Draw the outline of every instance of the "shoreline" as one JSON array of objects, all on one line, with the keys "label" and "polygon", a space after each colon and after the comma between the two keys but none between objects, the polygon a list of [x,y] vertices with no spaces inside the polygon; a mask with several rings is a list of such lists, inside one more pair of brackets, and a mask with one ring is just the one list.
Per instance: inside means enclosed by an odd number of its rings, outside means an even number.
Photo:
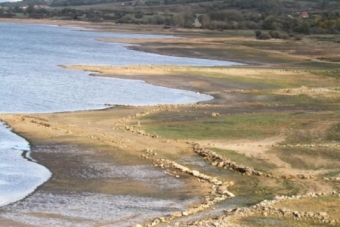
[{"label": "shoreline", "polygon": [[[34,182],[38,180],[38,182],[33,185],[26,185],[25,191],[18,191],[18,188],[13,188],[10,194],[4,197],[7,198],[7,202],[0,204],[0,208],[13,204],[17,202],[25,199],[36,192],[40,186],[49,181],[52,176],[52,172],[42,164],[38,162],[30,157],[31,149],[31,143],[19,133],[15,132],[10,126],[7,122],[0,120],[0,124],[1,130],[12,137],[14,136],[18,138],[15,144],[12,144],[12,141],[1,141],[3,142],[11,144],[11,147],[6,147],[2,149],[9,150],[13,153],[20,152],[20,155],[14,156],[14,160],[15,159],[20,156],[23,160],[20,167],[25,167],[26,169],[31,165],[30,171],[36,171],[30,174],[29,173],[30,180]],[[11,170],[15,172],[16,177],[12,179],[9,176],[10,182],[7,182],[6,176],[8,174],[6,170],[2,176],[4,180],[0,182],[5,185],[8,183],[11,185],[17,185],[18,183],[16,178],[23,178],[19,181],[24,184],[27,177],[27,173],[22,170],[18,170],[18,164],[14,164],[10,162],[1,167],[6,169],[7,164]],[[40,169],[38,173],[43,173],[44,176],[38,174],[37,169]],[[27,148],[25,144],[23,148],[23,143],[27,144]],[[13,196],[13,191],[15,192]]]},{"label": "shoreline", "polygon": [[[178,48],[176,46],[181,44],[186,43],[194,44],[196,47],[202,44],[207,43],[216,43],[216,48],[218,48],[220,42],[226,42],[235,40],[235,38],[212,38],[184,37],[179,37],[175,38],[162,38],[140,39],[126,39],[116,38],[96,39],[102,42],[117,43],[121,43],[129,46],[125,47],[131,50],[144,52],[157,54],[166,56],[183,57],[203,59],[212,60],[217,60],[229,62],[234,64],[229,66],[233,67],[237,66],[244,67],[248,66],[255,67],[268,66],[265,63],[252,60],[248,60],[240,58],[234,58],[230,56],[226,55],[221,55],[211,56],[211,53],[207,53],[204,49],[194,49],[194,46],[189,46]],[[237,38],[240,40],[254,40],[249,38]],[[228,65],[224,65],[223,67],[228,67]],[[220,67],[222,66],[215,66]]]},{"label": "shoreline", "polygon": [[[51,167],[51,161],[53,164],[54,160],[59,160],[54,158],[50,160],[47,160],[51,158],[47,158],[46,160],[46,154],[42,153],[40,154],[39,150],[41,145],[38,144],[46,144],[45,146],[47,145],[48,149],[53,149],[51,148],[55,146],[52,144],[56,142],[47,142],[51,139],[50,136],[42,136],[42,134],[46,133],[46,130],[45,130],[40,126],[45,123],[39,123],[35,121],[37,120],[31,120],[27,123],[31,126],[22,128],[22,123],[18,123],[18,119],[28,118],[26,117],[31,115],[34,119],[38,119],[33,116],[42,116],[41,119],[43,119],[45,115],[46,116],[52,115],[73,115],[84,114],[86,115],[87,113],[91,114],[94,112],[98,112],[96,111],[84,111],[86,112],[81,111],[83,112],[63,113],[40,114],[9,114],[0,116],[2,121],[6,122],[9,125],[14,126],[13,128],[20,128],[21,130],[15,131],[15,133],[21,137],[26,138],[25,140],[30,141],[31,145],[32,157],[36,160],[37,160],[39,164],[50,170],[53,174],[49,180],[43,184],[36,188],[36,190],[28,195],[24,198],[20,200],[2,207],[0,209],[5,210],[9,207],[16,206],[16,204],[27,204],[33,198],[37,199],[35,195],[39,195],[43,192],[45,193],[51,191],[49,192],[54,194],[61,190],[70,190],[69,187],[62,189],[63,187],[59,189],[59,185],[56,189],[54,185],[56,180],[58,183],[61,179],[60,178],[60,171],[56,171],[55,167]],[[181,195],[181,191],[185,191],[189,188],[192,187],[196,188],[193,191],[188,194],[188,192],[185,193],[188,198],[192,197],[197,199],[193,203],[186,204],[187,208],[188,206],[190,207],[198,202],[198,195],[205,191],[206,189],[202,191],[201,190],[203,189],[201,184],[200,186],[193,182],[190,178],[186,179],[188,177],[184,177],[184,179],[182,179],[183,183],[185,182],[186,187],[182,189],[176,187],[176,191],[172,192],[172,194],[177,194]],[[63,146],[67,144],[71,144],[71,146],[80,146],[86,148],[84,149],[88,149],[94,145],[90,142],[88,145],[82,144],[84,145],[79,144],[79,142],[72,142],[58,139],[56,140],[59,145],[60,142],[60,146]],[[146,189],[141,190],[147,190],[141,194],[146,193],[144,196],[152,198],[156,198],[160,196],[159,200],[160,199],[164,197],[163,195],[149,195],[152,191],[155,193],[154,189],[149,192],[149,189],[144,188]],[[144,166],[145,165],[149,166],[150,164],[149,162],[141,161],[138,157],[134,157],[132,160],[135,160],[131,167],[135,165],[139,166],[142,162]],[[133,194],[129,194],[132,192],[131,189],[128,189],[123,186],[126,189],[119,190],[117,191],[117,188],[115,188],[117,192],[114,193],[118,195],[122,193],[125,194],[135,196],[137,196]],[[33,125],[37,124],[38,128],[33,133],[32,130],[32,122],[34,122]],[[110,109],[100,110],[100,112],[104,111],[113,112],[111,113],[117,112],[112,109],[108,108]],[[125,153],[130,159],[127,163],[131,162],[131,157],[135,156],[136,155],[130,156],[132,155],[128,153]],[[140,221],[138,222],[143,222],[147,220],[150,220],[150,215],[148,218],[140,220],[141,219],[136,219]],[[128,106],[129,107],[122,107],[122,106],[119,108],[128,108],[139,109],[141,108]],[[169,178],[168,181],[172,181],[173,176],[167,177],[163,176],[162,178]],[[85,157],[89,155],[85,153],[81,155],[81,157]],[[98,156],[96,154],[91,152],[91,156],[96,157],[94,156]],[[79,185],[80,187],[84,187],[85,182]],[[75,168],[68,165],[66,165],[69,169]],[[68,130],[64,130],[66,134],[70,134]],[[92,190],[98,191],[95,186]],[[68,159],[72,157],[74,155],[70,155]],[[166,190],[166,187],[172,187],[170,186],[165,186],[166,184],[164,185]],[[120,225],[123,226],[132,226],[130,225]],[[90,148],[96,150],[99,148]],[[103,152],[102,149],[100,149],[99,152]],[[127,179],[130,183],[131,185],[131,180]],[[82,189],[78,192],[80,193],[83,191]],[[161,214],[159,214],[153,217],[157,217]],[[16,127],[17,123],[19,127]],[[25,132],[21,131],[25,129]],[[166,199],[169,196],[165,196]],[[37,136],[36,135],[36,134],[41,134]],[[141,107],[143,108],[141,109],[145,108],[147,107]],[[123,158],[124,160],[127,158]],[[65,186],[67,185],[62,184]],[[166,191],[169,190],[168,188]],[[166,194],[169,193],[168,191]],[[159,172],[159,170],[156,171]],[[141,185],[138,186],[141,187]],[[52,126],[47,126],[50,127]],[[121,149],[123,148],[118,148]],[[115,156],[117,155],[112,155]],[[127,164],[130,165],[132,164]],[[51,186],[52,183],[52,188]],[[87,191],[89,190],[84,190]],[[182,196],[184,195],[183,193]]]},{"label": "shoreline", "polygon": [[[127,24],[118,24],[107,22],[103,24],[108,24],[108,27],[93,23],[81,21],[65,21],[42,19],[12,19],[0,18],[0,22],[31,24],[52,25],[70,27],[80,27],[93,30],[99,32],[139,34],[150,34],[175,36],[178,38],[160,39],[162,38],[146,39],[127,39],[129,40],[119,38],[115,39],[96,39],[97,41],[106,42],[112,42],[130,44],[139,46],[131,46],[126,48],[136,51],[158,54],[166,56],[183,57],[204,59],[211,60],[219,60],[244,64],[251,66],[267,66],[267,64],[265,63],[252,60],[247,60],[243,58],[234,58],[227,55],[220,55],[212,56],[211,53],[207,53],[203,50],[196,50],[199,52],[193,52],[184,48],[184,52],[179,50],[175,51],[176,52],[170,50],[174,45],[179,44],[182,42],[201,44],[199,43],[211,42],[215,43],[226,42],[229,40],[235,40],[235,38],[211,38],[207,37],[201,38],[197,36],[187,37],[185,33],[178,34],[176,31],[170,31],[162,29],[162,27],[153,25],[149,26],[145,25],[131,26]],[[170,49],[166,49],[162,50],[159,46],[163,46],[165,45],[169,45]],[[240,37],[236,39],[241,39],[249,40],[249,38],[242,38]]]},{"label": "shoreline", "polygon": [[[255,218],[279,220],[292,226],[291,220],[306,223],[328,208],[329,217],[317,220],[338,223],[336,217],[328,207],[313,203],[320,211],[312,211],[317,215],[308,218],[309,202],[297,213],[285,212],[290,215],[282,217],[279,208],[272,209],[271,204],[280,203],[279,194],[287,204],[293,199],[307,198],[327,199],[339,189],[336,177],[326,175],[338,169],[318,169],[324,163],[338,166],[337,160],[329,160],[324,156],[317,162],[300,152],[308,149],[314,152],[336,150],[340,143],[319,139],[312,142],[305,140],[305,132],[311,135],[317,130],[317,135],[326,134],[339,123],[332,103],[339,98],[337,80],[307,70],[287,69],[284,64],[260,64],[262,66],[222,67],[142,66],[129,66],[123,67],[79,65],[65,66],[74,69],[101,73],[93,76],[102,76],[143,80],[151,84],[174,87],[214,95],[214,100],[200,104],[144,106],[119,106],[107,109],[43,114],[0,114],[0,118],[16,129],[17,133],[32,141],[33,158],[42,161],[56,173],[50,181],[43,185],[33,197],[17,203],[18,207],[28,207],[21,210],[11,206],[3,212],[10,216],[12,211],[25,222],[31,218],[27,213],[37,205],[46,203],[50,206],[60,206],[68,200],[75,204],[82,204],[82,199],[91,198],[91,203],[113,201],[119,196],[133,195],[136,200],[121,202],[126,208],[141,198],[155,198],[144,202],[162,203],[157,209],[163,210],[158,216],[133,219],[134,223],[148,224],[159,223],[163,226],[168,217],[174,217],[167,225],[196,226],[197,223],[212,224],[218,220],[218,224],[244,225],[243,220]],[[219,213],[212,216],[200,208],[223,198],[224,187],[231,186],[231,192],[236,192],[236,200],[222,202]],[[93,216],[89,217],[96,225],[132,226],[124,221],[131,219],[121,213],[126,219],[122,221],[104,220]],[[85,203],[86,213],[81,217],[70,211],[73,224],[86,224],[86,214],[94,214]],[[303,169],[281,152],[290,153],[294,159],[294,152],[299,152],[298,160],[307,166]],[[63,213],[43,213],[35,212],[36,220],[46,221],[46,215],[55,215],[65,218]],[[22,227],[18,222],[0,216],[1,222],[16,227]],[[214,43],[211,52],[202,49],[199,55],[215,53],[218,44]],[[169,45],[165,42],[149,40],[156,46]],[[146,206],[137,206],[145,213],[151,212]],[[203,181],[207,177],[201,173],[212,176],[211,182]],[[184,172],[177,169],[178,165],[184,165]],[[192,216],[191,211],[202,212]],[[185,128],[191,136],[186,137]],[[191,216],[195,221],[188,223]],[[48,195],[56,195],[52,200]],[[240,222],[230,222],[234,218]],[[185,47],[181,53],[187,53]],[[177,127],[173,135],[171,130]],[[165,213],[164,207],[170,207]],[[231,208],[225,210],[224,205]],[[146,175],[140,175],[144,170]],[[62,206],[68,212],[68,207]],[[54,203],[53,199],[61,203]]]},{"label": "shoreline", "polygon": [[[39,150],[39,144],[44,144],[47,142],[49,148],[54,143],[48,142],[50,140],[55,141],[48,136],[40,134],[41,132],[44,134],[46,128],[50,128],[50,124],[42,122],[38,124],[38,128],[32,133],[32,126],[23,127],[23,123],[28,116],[42,116],[65,115],[93,113],[94,112],[109,111],[116,112],[111,109],[104,109],[100,110],[92,110],[72,112],[50,113],[41,114],[37,113],[2,114],[0,115],[1,120],[11,127],[12,131],[29,142],[31,147],[32,157],[35,160],[41,165],[50,170],[53,174],[49,180],[35,189],[35,190],[24,198],[0,208],[0,209],[5,210],[11,207],[14,207],[18,204],[29,204],[32,198],[33,198],[50,188],[50,187],[54,188],[56,187],[51,185],[55,184],[56,179],[60,180],[60,173],[56,172],[55,167],[53,169],[51,165],[54,160],[48,160],[42,155],[37,152],[37,146]],[[193,182],[195,181],[189,177],[184,176],[183,182],[186,186],[178,191],[174,192],[168,192],[173,196],[182,196],[195,198],[195,197],[199,196],[201,200],[207,189],[205,189],[208,185],[206,186],[202,183],[198,184]],[[40,120],[45,118],[43,117],[33,118],[28,124],[36,124]],[[143,106],[141,107],[134,107],[132,108],[138,110],[141,109],[150,108],[150,106]],[[57,139],[58,143],[64,144],[68,144],[69,142]],[[185,205],[187,206],[191,206],[197,203],[197,200],[196,202]],[[57,187],[53,193],[63,189]],[[142,193],[150,194],[150,192],[146,191]],[[188,192],[186,191],[190,188],[194,188]],[[76,142],[70,142],[73,144],[79,144]],[[67,164],[68,168],[72,168],[72,167]],[[181,191],[186,192],[181,195]],[[41,136],[36,136],[35,134],[39,134]],[[64,131],[68,134],[68,130]],[[146,220],[150,220],[149,216]],[[83,182],[81,185],[85,186]],[[151,106],[153,109],[155,106]],[[139,164],[141,161],[137,161]],[[142,163],[146,163],[143,160]],[[161,172],[159,169],[157,172]],[[94,187],[92,190],[96,190]]]}]

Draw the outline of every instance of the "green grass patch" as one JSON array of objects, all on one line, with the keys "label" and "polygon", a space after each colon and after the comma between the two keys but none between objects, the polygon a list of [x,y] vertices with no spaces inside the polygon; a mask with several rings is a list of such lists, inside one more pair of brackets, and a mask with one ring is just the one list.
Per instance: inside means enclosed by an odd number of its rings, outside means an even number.
[{"label": "green grass patch", "polygon": [[[315,112],[310,114],[303,112],[296,112],[296,115],[304,116],[305,119],[301,121],[296,121],[291,124],[289,128],[290,131],[286,133],[287,136],[285,142],[281,144],[284,144],[315,144],[329,142],[328,136],[330,135],[332,130],[327,130],[327,125],[329,125],[329,121],[338,121],[339,117],[338,111],[339,108],[331,108],[327,109],[326,105],[323,110],[322,108],[319,113]],[[316,130],[316,127],[321,128]],[[321,105],[319,108],[323,106]],[[325,129],[323,125],[326,127]],[[325,112],[322,111],[325,110]]]},{"label": "green grass patch", "polygon": [[338,168],[340,161],[340,150],[335,148],[329,147],[315,147],[311,148],[303,147],[290,147],[288,148],[284,148],[276,149],[275,152],[280,159],[290,164],[293,168],[302,169],[320,170],[321,169],[334,169]]},{"label": "green grass patch", "polygon": [[155,133],[165,138],[180,139],[261,139],[274,136],[280,134],[280,129],[290,126],[291,120],[304,117],[301,115],[296,115],[280,113],[245,114],[213,117],[207,113],[205,116],[197,116],[188,113],[174,112],[164,112],[146,116],[148,117],[143,118],[144,122],[142,124],[149,133]]},{"label": "green grass patch", "polygon": [[[335,65],[338,67],[334,68],[329,68],[326,70],[312,70],[309,72],[315,75],[319,75],[328,77],[332,77],[338,79],[340,79],[340,69],[339,65]],[[328,65],[330,64],[325,63]]]},{"label": "green grass patch", "polygon": [[[293,227],[291,226],[298,227],[323,227],[330,226],[329,224],[313,223],[314,222],[303,221],[299,221],[288,219],[278,218],[272,217],[253,216],[249,217],[248,217],[241,220],[240,223],[248,226],[257,227]],[[340,226],[340,225],[331,225],[334,226]]]},{"label": "green grass patch", "polygon": [[[254,30],[225,30],[221,31],[217,30],[210,30],[204,29],[206,30],[199,30],[199,32],[192,30],[178,31],[176,32],[180,34],[182,33],[186,35],[197,35],[197,33],[204,37],[238,37],[254,37]],[[177,15],[177,13],[172,13],[175,15]]]},{"label": "green grass patch", "polygon": [[239,164],[252,167],[256,170],[269,173],[270,171],[278,166],[271,164],[261,159],[245,156],[247,155],[240,154],[234,151],[229,150],[225,150],[214,148],[208,148],[211,150],[223,156],[224,157],[229,159]]},{"label": "green grass patch", "polygon": [[[254,69],[254,75],[250,73],[244,76],[237,75],[227,71],[221,72],[217,72],[201,70],[196,70],[193,68],[188,67],[188,70],[184,71],[174,71],[173,74],[182,75],[188,75],[205,77],[221,79],[221,83],[227,84],[231,87],[236,87],[239,89],[255,89],[262,90],[271,89],[294,88],[304,86],[312,87],[327,86],[334,86],[334,80],[332,83],[326,80],[322,81],[317,77],[313,76],[305,76],[310,73],[307,72],[309,71],[299,70],[300,73],[297,73],[292,70],[285,69],[287,72],[287,76],[274,75],[269,71],[261,72],[261,69]],[[253,70],[251,67],[250,70]]]},{"label": "green grass patch", "polygon": [[335,56],[337,57],[323,57],[317,58],[320,60],[332,62],[340,62],[340,56]]},{"label": "green grass patch", "polygon": [[[315,98],[304,94],[292,95],[284,95],[268,94],[266,95],[267,99],[262,101],[265,104],[270,104],[287,105],[292,104],[296,106],[300,106],[301,108],[311,106],[313,106],[314,109],[318,109],[322,108],[324,110],[328,108],[326,107],[330,104],[329,102],[325,103],[325,98],[319,97]],[[334,100],[329,100],[332,101]]]},{"label": "green grass patch", "polygon": [[22,13],[15,13],[15,18],[28,18],[29,15],[27,13],[26,15]]},{"label": "green grass patch", "polygon": [[321,41],[327,41],[336,43],[340,43],[340,36],[337,34],[324,34],[320,35],[310,35],[309,37],[316,40]]},{"label": "green grass patch", "polygon": [[321,62],[309,60],[310,61],[298,62],[294,63],[295,68],[296,67],[303,68],[308,70],[312,70],[310,72],[313,74],[317,75],[321,75],[323,74],[318,74],[319,70],[326,71],[333,69],[339,69],[339,65],[338,63],[328,62]]},{"label": "green grass patch", "polygon": [[282,41],[270,40],[262,41],[258,41],[252,40],[254,41],[246,40],[234,41],[233,44],[238,45],[249,47],[259,50],[266,50],[270,51],[275,50],[284,53],[288,53],[293,56],[294,55],[299,55],[312,56],[319,57],[320,55],[333,53],[336,54],[339,47],[334,43],[323,43],[323,45],[315,41],[316,40],[306,38],[306,40],[300,41],[290,40]]},{"label": "green grass patch", "polygon": [[[301,59],[294,56],[292,56],[285,54],[277,53],[279,52],[274,53],[262,48],[261,46],[249,48],[238,48],[239,44],[232,44],[228,43],[226,43],[227,47],[225,54],[227,54],[227,56],[231,56],[234,58],[248,60],[246,61],[259,62],[274,63],[278,64],[287,63],[294,63],[301,62],[305,61]],[[279,46],[281,44],[275,44]],[[246,46],[249,47],[251,46]]]},{"label": "green grass patch", "polygon": [[316,213],[321,212],[325,212],[333,219],[339,219],[340,217],[340,197],[337,195],[332,195],[328,196],[325,196],[309,198],[305,198],[298,200],[294,200],[288,201],[290,200],[283,201],[275,205],[274,206],[278,208],[285,208],[290,210],[303,211],[307,212],[305,211]]},{"label": "green grass patch", "polygon": [[[264,200],[272,200],[275,196],[280,195],[285,195],[289,196],[297,194],[300,190],[297,185],[288,180],[280,179],[262,178],[258,178],[251,176],[247,176],[238,174],[233,177],[227,177],[228,180],[233,180],[236,184],[228,189],[237,195],[235,198],[240,200],[239,205],[240,207],[245,206],[251,206],[259,203]],[[224,202],[226,206],[230,206],[230,200],[227,200]]]},{"label": "green grass patch", "polygon": [[340,124],[337,124],[333,126],[328,132],[327,139],[333,141],[338,141],[339,143],[340,139]]}]

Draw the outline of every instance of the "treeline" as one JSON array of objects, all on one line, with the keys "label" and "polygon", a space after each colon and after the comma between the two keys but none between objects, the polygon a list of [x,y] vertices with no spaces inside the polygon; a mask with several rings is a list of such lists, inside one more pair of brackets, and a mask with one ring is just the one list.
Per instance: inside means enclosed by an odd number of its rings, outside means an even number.
[{"label": "treeline", "polygon": [[[293,0],[295,1],[287,0],[225,0],[223,1],[218,1],[218,5],[223,9],[236,8],[242,10],[248,10],[255,11],[263,13],[283,13],[293,9],[296,10],[321,9],[340,8],[340,2],[337,0]],[[144,1],[140,0],[136,0],[135,3],[137,5],[158,6],[163,5],[172,5],[181,4],[183,5],[191,3],[196,3],[217,2],[213,0],[148,0]]]},{"label": "treeline", "polygon": [[228,29],[255,29],[272,30],[283,31],[287,33],[298,33],[302,34],[319,33],[336,33],[340,32],[340,11],[329,13],[322,13],[315,16],[311,15],[307,18],[303,18],[298,15],[288,15],[276,16],[270,15],[268,16],[256,14],[243,14],[239,11],[233,10],[222,10],[224,11],[211,12],[207,14],[201,15],[198,18],[203,28],[210,29],[217,29],[221,30]]},{"label": "treeline", "polygon": [[[184,4],[195,3],[208,2],[212,2],[215,0],[162,0],[148,0],[143,3],[148,6],[165,5],[169,5]],[[138,5],[144,4],[137,2]]]},{"label": "treeline", "polygon": [[340,33],[340,11],[327,12],[315,15],[310,15],[309,18],[301,18],[300,15],[284,15],[278,16],[253,13],[243,13],[237,10],[227,10],[213,11],[203,14],[197,14],[193,12],[182,13],[162,12],[145,12],[140,10],[133,12],[118,10],[97,10],[93,9],[85,10],[78,10],[70,8],[66,8],[59,10],[53,9],[37,8],[30,6],[24,10],[18,7],[8,10],[0,9],[0,17],[14,17],[19,13],[31,18],[44,18],[59,17],[60,19],[77,20],[81,20],[97,22],[104,21],[112,21],[118,23],[151,24],[163,25],[169,27],[174,26],[186,28],[194,28],[194,27],[213,30],[239,29],[266,30],[280,31],[288,34],[291,33],[305,34]]},{"label": "treeline", "polygon": [[73,6],[90,5],[94,5],[111,3],[118,2],[131,2],[131,0],[53,0],[50,4],[50,6]]},{"label": "treeline", "polygon": [[14,2],[10,2],[0,3],[0,6],[13,8],[17,6],[27,6],[42,5],[46,5],[51,7],[55,6],[58,7],[73,6],[90,5],[105,4],[109,3],[124,2],[133,2],[130,0],[21,0],[23,1]]},{"label": "treeline", "polygon": [[[340,33],[340,7],[335,10],[330,9],[338,2],[330,2],[326,0],[309,0],[310,4],[321,5],[327,5],[328,10],[316,10],[307,12],[307,16],[302,16],[294,7],[294,10],[287,10],[286,5],[290,6],[298,4],[298,0],[293,2],[281,0],[236,0],[214,1],[204,0],[168,0],[172,4],[182,2],[187,3],[191,1],[198,3],[193,5],[184,5],[167,7],[163,6],[144,7],[131,7],[131,1],[123,0],[53,0],[51,4],[64,4],[61,2],[67,2],[67,4],[90,4],[114,2],[129,2],[130,8],[124,8],[122,4],[113,9],[91,9],[81,10],[76,8],[66,7],[62,9],[56,8],[45,8],[30,6],[24,9],[16,5],[15,7],[3,8],[0,11],[0,17],[16,17],[47,18],[71,20],[80,20],[96,22],[106,21],[110,21],[118,23],[151,24],[164,25],[165,28],[175,27],[192,28],[199,28],[215,30],[238,29],[246,29],[276,31],[271,37],[276,37],[278,33],[284,37],[286,37],[282,34],[305,34]],[[169,3],[165,0],[156,2],[164,5]],[[135,0],[134,4],[143,2],[146,4],[148,1]],[[26,1],[34,1],[32,0],[23,0]]]},{"label": "treeline", "polygon": [[315,8],[321,9],[325,9],[334,4],[338,3],[340,2],[336,0],[330,1],[332,0],[297,0],[293,1],[285,0],[226,0],[223,2],[228,3],[228,5],[232,7],[236,7],[242,9],[257,9],[262,12],[274,10],[279,12],[280,11],[286,9],[307,9],[312,7]]}]

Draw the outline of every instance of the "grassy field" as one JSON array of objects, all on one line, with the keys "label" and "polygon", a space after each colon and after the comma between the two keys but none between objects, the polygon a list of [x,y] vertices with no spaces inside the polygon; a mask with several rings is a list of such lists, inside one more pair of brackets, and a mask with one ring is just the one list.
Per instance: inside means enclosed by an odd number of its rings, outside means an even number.
[{"label": "grassy field", "polygon": [[[288,114],[272,113],[257,113],[226,115],[227,113],[219,113],[223,116],[216,117],[212,117],[210,113],[197,113],[166,112],[148,116],[142,120],[148,132],[153,132],[163,137],[175,139],[224,139],[261,139],[275,135],[279,135],[281,131],[290,126],[290,125],[296,118],[303,120],[305,116]],[[221,111],[225,111],[222,108]]]},{"label": "grassy field", "polygon": [[[229,40],[223,45],[224,50],[234,56],[249,58],[256,58],[263,62],[277,63],[275,69],[241,67],[218,72],[207,68],[198,70],[188,68],[186,72],[173,70],[173,75],[194,76],[217,82],[216,86],[204,85],[208,88],[208,92],[225,101],[218,101],[223,105],[196,107],[181,107],[148,115],[139,119],[145,131],[159,135],[165,139],[195,140],[199,142],[210,141],[206,147],[228,159],[242,165],[248,166],[266,173],[279,173],[290,174],[303,173],[317,176],[316,180],[305,183],[298,181],[281,179],[277,182],[258,179],[252,182],[254,191],[246,192],[245,188],[241,187],[235,191],[249,198],[248,205],[260,198],[271,198],[279,194],[295,194],[313,190],[339,189],[339,184],[334,182],[322,182],[321,177],[338,177],[340,172],[338,167],[340,163],[340,148],[338,144],[340,136],[339,115],[339,64],[314,60],[331,53],[335,54],[340,49],[335,42],[308,39],[301,43],[292,41],[280,42],[281,46],[276,42],[263,42],[244,40]],[[296,210],[319,212],[326,211],[333,217],[337,219],[337,198],[328,198],[284,203],[280,206]],[[253,226],[330,226],[326,223],[315,223],[311,221],[300,221],[283,218],[271,217],[266,217],[259,214],[248,218],[240,219],[238,223]],[[239,140],[245,148],[224,149],[208,145],[227,145]],[[272,146],[261,145],[261,141],[272,137],[283,137],[282,141]],[[252,148],[247,142],[254,143],[258,141],[261,156],[257,153],[252,154]],[[243,151],[248,145],[249,149],[246,156]],[[205,49],[209,50],[209,46],[200,46],[201,50]],[[241,185],[247,181],[239,177]],[[316,50],[316,46],[323,46],[322,50]],[[229,90],[234,91],[222,93]]]},{"label": "grassy field", "polygon": [[[149,40],[145,43],[138,43],[142,50],[164,54],[208,58],[212,56],[221,60],[242,59],[256,64],[233,67],[195,67],[155,66],[107,67],[97,70],[108,76],[130,79],[140,79],[158,85],[196,91],[212,95],[215,99],[200,105],[181,105],[148,112],[146,107],[141,115],[133,113],[129,125],[151,134],[159,135],[163,147],[156,152],[166,157],[177,161],[187,155],[196,156],[188,142],[195,142],[240,165],[247,166],[265,173],[270,173],[273,177],[248,176],[217,167],[207,160],[201,160],[204,164],[190,166],[201,172],[235,182],[234,186],[230,188],[244,206],[253,205],[265,199],[272,199],[278,195],[293,195],[311,192],[326,192],[340,189],[339,181],[327,180],[323,177],[340,178],[340,125],[339,117],[340,83],[339,79],[340,65],[334,62],[328,61],[327,57],[337,57],[340,52],[339,45],[335,42],[313,38],[306,38],[302,41],[258,41],[250,37],[251,31],[234,31],[227,34],[225,39],[220,39],[220,34],[211,32],[213,38],[207,40],[210,30],[198,38],[192,38],[196,31],[190,31],[188,39],[162,40]],[[322,198],[283,202],[280,206],[295,210],[319,212],[325,211],[338,220],[338,197]],[[253,226],[329,226],[329,224],[295,220],[286,218],[268,217],[261,214],[239,219],[238,223]],[[183,150],[180,154],[169,152],[171,142],[187,144],[189,152]],[[89,65],[78,69],[94,71]]]}]

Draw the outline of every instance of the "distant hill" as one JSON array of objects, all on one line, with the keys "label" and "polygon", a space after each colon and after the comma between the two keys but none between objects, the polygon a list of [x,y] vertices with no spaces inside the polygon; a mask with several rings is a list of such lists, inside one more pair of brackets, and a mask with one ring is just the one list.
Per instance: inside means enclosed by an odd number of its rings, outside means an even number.
[{"label": "distant hill", "polygon": [[51,0],[21,0],[23,1],[13,2],[8,2],[0,3],[1,6],[6,7],[24,6],[33,5],[48,5],[53,1]]},{"label": "distant hill", "polygon": [[293,1],[289,0],[23,0],[19,2],[12,2],[0,3],[0,5],[8,7],[36,5],[47,5],[53,7],[67,7],[88,6],[92,6],[93,8],[100,7],[104,4],[110,8],[110,4],[116,7],[118,2],[122,6],[131,6],[139,8],[143,7],[144,9],[148,7],[155,8],[160,8],[164,9],[168,8],[172,9],[177,7],[189,6],[202,11],[205,7],[208,10],[214,10],[218,9],[220,10],[233,8],[232,9],[252,11],[263,12],[271,11],[273,13],[278,13],[288,11],[295,11],[322,9],[340,9],[340,0],[297,0]]},{"label": "distant hill", "polygon": [[263,30],[272,31],[271,33],[257,33],[258,39],[277,38],[282,38],[287,39],[295,36],[295,34],[322,34],[331,33],[336,34],[340,33],[340,0],[225,0],[24,0],[20,2],[4,3],[0,4],[4,8],[0,9],[0,17],[39,18],[49,18],[63,20],[79,20],[96,22],[109,21],[117,23],[146,24],[153,24],[162,25],[166,28],[174,27],[197,28],[202,28],[214,30],[241,29]]}]

